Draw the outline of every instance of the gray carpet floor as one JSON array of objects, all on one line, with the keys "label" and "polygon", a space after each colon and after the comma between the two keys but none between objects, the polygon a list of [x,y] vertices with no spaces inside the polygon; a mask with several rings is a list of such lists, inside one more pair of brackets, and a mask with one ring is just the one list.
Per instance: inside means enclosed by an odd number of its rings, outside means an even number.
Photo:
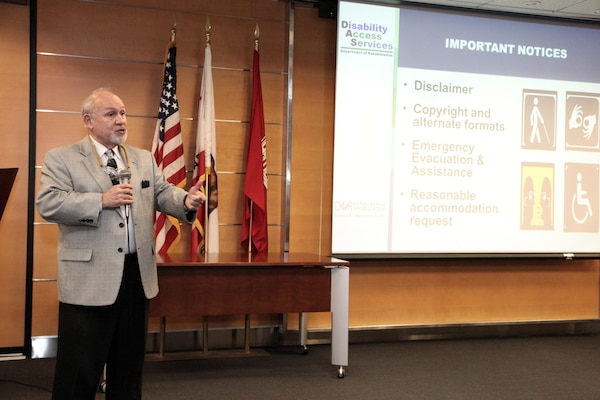
[{"label": "gray carpet floor", "polygon": [[[143,391],[145,400],[164,399],[340,399],[497,400],[600,400],[600,336],[594,335],[514,338],[396,342],[385,343],[350,344],[349,363],[343,380],[338,378],[337,367],[330,365],[330,345],[310,346],[308,354],[300,355],[295,347],[267,348],[264,356],[228,358],[223,357],[165,361],[148,361],[145,366]],[[0,361],[0,399],[13,400],[28,400],[49,399],[55,359]],[[95,399],[103,399],[105,395],[99,392]]]}]

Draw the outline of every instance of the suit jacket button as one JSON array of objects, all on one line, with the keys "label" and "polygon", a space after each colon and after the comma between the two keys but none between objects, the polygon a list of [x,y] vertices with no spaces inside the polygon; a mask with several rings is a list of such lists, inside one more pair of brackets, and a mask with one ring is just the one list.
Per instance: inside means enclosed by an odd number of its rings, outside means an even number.
[{"label": "suit jacket button", "polygon": [[118,248],[118,252],[121,253],[124,251],[123,248]]},{"label": "suit jacket button", "polygon": [[119,227],[122,228],[125,226],[123,222],[121,222],[120,224],[119,222]]}]

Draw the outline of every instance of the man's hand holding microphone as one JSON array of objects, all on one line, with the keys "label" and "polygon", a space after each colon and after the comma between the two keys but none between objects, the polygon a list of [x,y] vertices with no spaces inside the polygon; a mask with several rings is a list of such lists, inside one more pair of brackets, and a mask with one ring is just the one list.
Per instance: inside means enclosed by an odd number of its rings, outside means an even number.
[{"label": "man's hand holding microphone", "polygon": [[[110,189],[102,194],[102,208],[115,208],[123,205],[128,206],[134,202],[133,193],[133,187],[130,183],[131,175],[131,171],[128,169],[123,169],[119,171],[120,183],[112,186]],[[198,181],[198,183],[190,188],[184,202],[186,209],[190,211],[197,211],[200,206],[205,202],[206,198],[200,189],[205,181]]]}]

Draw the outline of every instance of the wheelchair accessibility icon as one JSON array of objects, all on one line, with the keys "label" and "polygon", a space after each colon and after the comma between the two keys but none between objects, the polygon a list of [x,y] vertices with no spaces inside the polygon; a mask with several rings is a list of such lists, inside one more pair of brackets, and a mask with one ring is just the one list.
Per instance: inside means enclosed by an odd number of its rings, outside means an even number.
[{"label": "wheelchair accessibility icon", "polygon": [[580,225],[584,224],[587,220],[593,216],[593,212],[590,200],[587,196],[587,191],[583,189],[582,176],[581,172],[577,172],[577,179],[576,190],[572,197],[571,206],[571,215],[573,219],[576,223]]}]

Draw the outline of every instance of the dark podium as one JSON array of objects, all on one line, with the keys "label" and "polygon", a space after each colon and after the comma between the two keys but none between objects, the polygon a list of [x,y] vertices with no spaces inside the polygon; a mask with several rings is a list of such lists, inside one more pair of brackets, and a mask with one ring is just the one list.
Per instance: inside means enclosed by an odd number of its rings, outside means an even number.
[{"label": "dark podium", "polygon": [[165,317],[239,315],[278,313],[300,313],[300,345],[306,346],[306,333],[305,312],[332,311],[332,365],[338,366],[338,377],[344,377],[344,368],[348,363],[348,308],[349,286],[349,262],[334,258],[302,253],[245,254],[225,253],[203,255],[175,254],[157,255],[160,294],[150,302],[150,316],[161,318],[160,346],[159,355],[163,355],[164,349]]},{"label": "dark podium", "polygon": [[4,211],[15,179],[18,169],[19,168],[2,168],[0,171],[0,221]]}]

